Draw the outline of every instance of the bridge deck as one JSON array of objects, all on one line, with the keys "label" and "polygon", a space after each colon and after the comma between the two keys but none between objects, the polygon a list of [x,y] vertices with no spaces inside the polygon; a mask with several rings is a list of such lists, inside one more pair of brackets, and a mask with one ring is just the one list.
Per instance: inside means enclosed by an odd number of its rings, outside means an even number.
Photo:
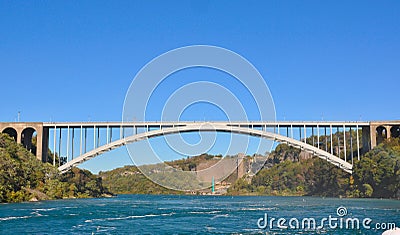
[{"label": "bridge deck", "polygon": [[43,125],[45,127],[82,127],[80,126],[87,127],[148,127],[171,127],[184,126],[189,124],[198,123],[203,123],[223,125],[231,126],[250,127],[256,128],[267,127],[305,127],[303,126],[312,127],[344,127],[342,126],[351,127],[366,127],[370,125],[370,122],[352,121],[282,121],[272,122],[252,121],[244,122],[234,121],[230,122],[222,121],[193,121],[189,122],[185,121],[169,122],[161,122],[152,121],[148,122],[44,122]]}]

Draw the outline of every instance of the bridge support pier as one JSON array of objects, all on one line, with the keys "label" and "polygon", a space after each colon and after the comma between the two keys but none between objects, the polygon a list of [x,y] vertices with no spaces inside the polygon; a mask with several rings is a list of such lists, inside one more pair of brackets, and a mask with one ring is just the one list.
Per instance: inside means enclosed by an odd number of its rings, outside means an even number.
[{"label": "bridge support pier", "polygon": [[[41,155],[37,155],[37,157],[40,156],[40,160],[43,162],[47,162],[48,160],[48,155],[49,137],[49,128],[44,127],[43,130],[42,135],[42,139],[41,143],[42,149],[41,148],[42,152]],[[39,145],[39,142],[38,143]]]},{"label": "bridge support pier", "polygon": [[386,134],[388,140],[389,139],[391,138],[391,133],[390,129],[391,131],[391,126],[385,126],[386,130]]},{"label": "bridge support pier", "polygon": [[370,127],[366,126],[367,127],[362,127],[362,143],[363,145],[362,149],[362,153],[365,153],[371,150],[372,140],[373,139],[371,135]]}]

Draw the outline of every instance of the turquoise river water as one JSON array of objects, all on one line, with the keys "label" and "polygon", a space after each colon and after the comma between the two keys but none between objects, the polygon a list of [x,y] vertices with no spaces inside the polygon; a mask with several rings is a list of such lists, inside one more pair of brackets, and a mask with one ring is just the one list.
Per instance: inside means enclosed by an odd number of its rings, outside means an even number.
[{"label": "turquoise river water", "polygon": [[159,195],[120,195],[112,198],[80,199],[62,200],[7,204],[0,204],[0,234],[7,234],[382,234],[386,229],[396,225],[400,228],[400,201],[394,200],[364,199],[344,199],[309,197],[230,196],[181,196]]}]

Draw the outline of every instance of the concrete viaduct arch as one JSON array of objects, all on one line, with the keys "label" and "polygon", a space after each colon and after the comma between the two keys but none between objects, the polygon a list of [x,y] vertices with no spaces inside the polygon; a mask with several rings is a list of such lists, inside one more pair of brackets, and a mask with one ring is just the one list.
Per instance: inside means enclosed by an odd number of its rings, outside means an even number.
[{"label": "concrete viaduct arch", "polygon": [[400,121],[396,121],[386,122],[381,121],[379,122],[371,122],[370,127],[370,132],[371,138],[370,136],[371,142],[371,148],[376,147],[374,146],[378,145],[384,141],[385,139],[396,138],[400,137]]},{"label": "concrete viaduct arch", "polygon": [[[49,143],[45,141],[47,137],[44,132],[43,123],[37,122],[31,122],[27,123],[19,122],[14,122],[12,123],[0,123],[0,133],[5,133],[13,137],[16,142],[23,145],[26,149],[32,152],[36,155],[38,160],[43,160],[43,156],[47,153],[47,143]],[[32,137],[36,131],[37,142],[35,148],[33,148],[32,141]],[[46,150],[44,153],[43,148]]]}]

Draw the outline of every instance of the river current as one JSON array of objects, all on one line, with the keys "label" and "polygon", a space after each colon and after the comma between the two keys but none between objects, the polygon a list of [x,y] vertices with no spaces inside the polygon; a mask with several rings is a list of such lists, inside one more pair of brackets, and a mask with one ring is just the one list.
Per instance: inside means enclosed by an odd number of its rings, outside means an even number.
[{"label": "river current", "polygon": [[0,204],[0,234],[7,234],[380,234],[395,224],[400,228],[400,201],[396,200],[364,199],[348,199],[305,197],[236,196],[182,196],[160,195],[121,195],[111,198],[77,199],[47,201],[23,203]]}]

